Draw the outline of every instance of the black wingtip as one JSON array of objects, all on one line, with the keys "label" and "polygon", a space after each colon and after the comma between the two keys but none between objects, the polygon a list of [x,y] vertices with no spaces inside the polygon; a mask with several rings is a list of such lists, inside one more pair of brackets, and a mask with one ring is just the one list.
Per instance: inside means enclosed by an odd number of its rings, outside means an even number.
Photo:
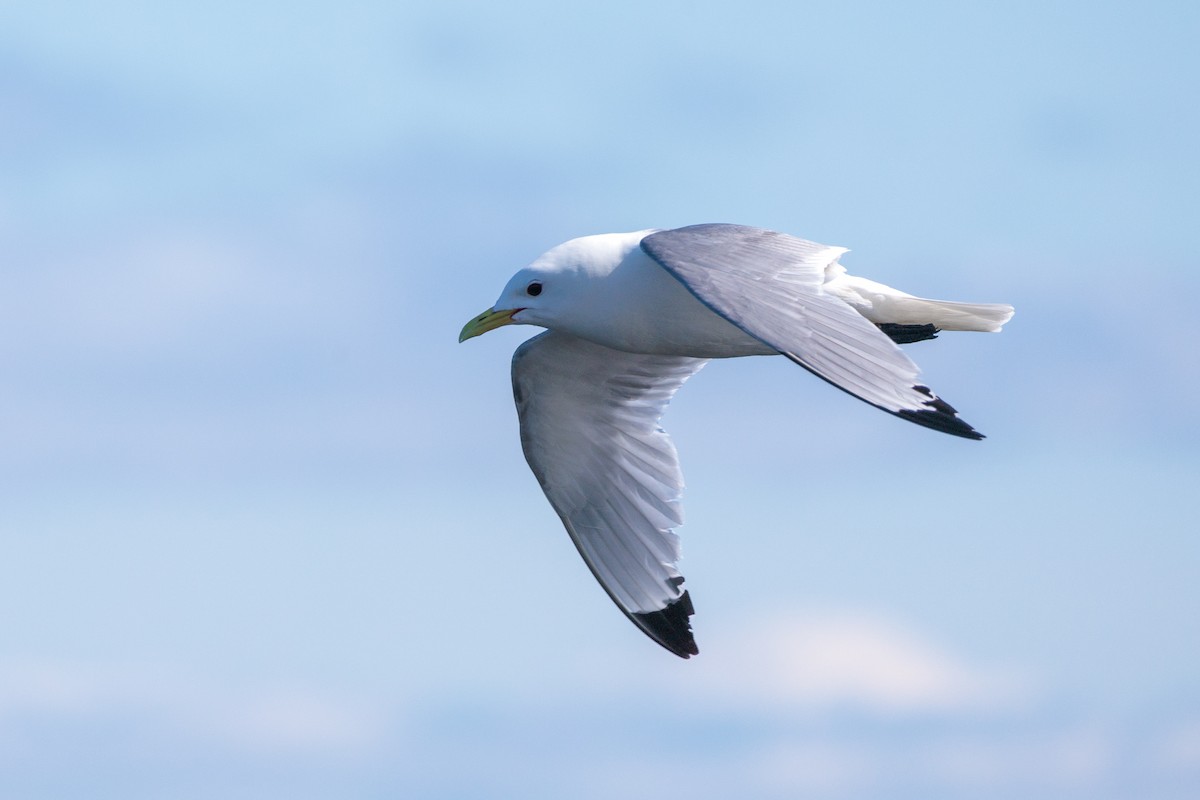
[{"label": "black wingtip", "polygon": [[699,651],[692,634],[689,617],[695,613],[688,591],[684,591],[680,597],[662,610],[645,613],[634,613],[629,615],[645,633],[666,649],[680,657],[686,659],[693,655],[697,655]]},{"label": "black wingtip", "polygon": [[877,327],[897,344],[907,344],[936,338],[941,329],[932,324],[911,324],[889,323],[878,323]]},{"label": "black wingtip", "polygon": [[924,404],[927,408],[916,410],[907,409],[894,412],[897,416],[925,427],[952,435],[974,440],[981,440],[986,437],[957,416],[956,410],[942,399],[935,396],[927,386],[917,385],[912,388],[930,397]]}]

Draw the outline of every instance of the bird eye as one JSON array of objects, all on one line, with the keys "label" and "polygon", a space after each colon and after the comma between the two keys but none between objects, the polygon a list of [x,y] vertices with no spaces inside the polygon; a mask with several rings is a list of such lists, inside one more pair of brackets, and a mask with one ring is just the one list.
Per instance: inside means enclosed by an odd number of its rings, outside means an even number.
[{"label": "bird eye", "polygon": [[534,281],[529,284],[526,290],[528,295],[536,297],[541,294],[543,286],[541,282]]}]

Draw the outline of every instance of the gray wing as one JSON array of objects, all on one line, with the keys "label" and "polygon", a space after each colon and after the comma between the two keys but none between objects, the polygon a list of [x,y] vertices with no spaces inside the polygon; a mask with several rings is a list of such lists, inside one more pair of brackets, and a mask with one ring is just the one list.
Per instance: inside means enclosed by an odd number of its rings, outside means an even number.
[{"label": "gray wing", "polygon": [[706,362],[702,359],[623,353],[563,333],[547,332],[524,343],[515,353],[512,366],[513,387],[526,459],[585,562],[612,599],[635,624],[661,645],[684,659],[698,652],[688,621],[693,609],[676,564],[680,555],[679,538],[671,529],[682,523],[680,498],[683,482],[674,446],[658,422],[675,391]]},{"label": "gray wing", "polygon": [[921,425],[966,438],[979,439],[983,436],[958,417],[954,409],[916,381],[920,370],[885,334],[841,299],[822,290],[826,268],[847,250],[828,246],[763,229],[729,224],[705,224],[654,233],[642,239],[641,248],[714,312],[833,385],[881,409]]}]

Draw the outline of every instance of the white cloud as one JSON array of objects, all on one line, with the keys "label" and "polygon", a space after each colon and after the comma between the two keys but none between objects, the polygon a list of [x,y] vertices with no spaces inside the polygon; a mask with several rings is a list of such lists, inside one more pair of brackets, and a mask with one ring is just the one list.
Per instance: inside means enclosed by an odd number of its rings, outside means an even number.
[{"label": "white cloud", "polygon": [[932,744],[914,757],[920,770],[939,784],[961,788],[1020,784],[1069,788],[1085,788],[1100,783],[1117,762],[1114,744],[1106,733],[1093,727],[1084,726],[1054,732],[1029,734],[1011,739],[995,736],[946,739]]},{"label": "white cloud", "polygon": [[901,625],[878,618],[858,614],[840,613],[781,618],[761,623],[722,645],[719,651],[705,653],[691,689],[723,695],[732,702],[764,707],[853,708],[881,714],[971,711],[1009,707],[1028,695],[1027,683],[1008,670],[976,666]]},{"label": "white cloud", "polygon": [[995,732],[980,736],[949,735],[944,731],[928,736],[919,734],[901,741],[848,740],[818,735],[784,738],[725,765],[726,773],[740,776],[737,781],[769,797],[822,796],[873,797],[904,787],[900,794],[954,796],[964,793],[1007,791],[1012,796],[1045,796],[1048,791],[1074,792],[1094,790],[1103,786],[1121,760],[1109,737],[1100,731],[1086,727],[1046,732],[1025,731],[1015,736]]},{"label": "white cloud", "polygon": [[43,259],[39,269],[20,277],[24,304],[11,308],[26,335],[25,346],[87,352],[120,362],[148,354],[186,354],[189,347],[237,342],[247,347],[246,339],[287,328],[289,334],[300,335],[332,307],[332,301],[340,297],[338,282],[332,274],[315,279],[294,263],[276,263],[293,254],[265,253],[260,245],[225,234],[196,229],[180,228],[133,234],[121,242],[94,243],[89,251],[67,250]]},{"label": "white cloud", "polygon": [[96,676],[55,663],[42,663],[20,661],[0,664],[0,726],[8,716],[26,712],[73,715],[88,713],[102,705],[104,692],[98,685]]},{"label": "white cloud", "polygon": [[1200,719],[1177,727],[1166,734],[1162,739],[1157,749],[1157,760],[1162,766],[1173,769],[1200,770]]},{"label": "white cloud", "polygon": [[875,786],[881,778],[879,754],[862,747],[822,741],[781,741],[752,755],[741,767],[752,782],[773,795],[777,793],[783,796],[845,794]]},{"label": "white cloud", "polygon": [[254,697],[235,708],[222,708],[219,715],[207,715],[216,733],[248,750],[271,752],[339,752],[358,750],[370,746],[379,734],[379,723],[362,709],[332,698],[297,691],[293,692],[273,692]]},{"label": "white cloud", "polygon": [[[252,686],[248,687],[224,686],[158,668],[73,664],[45,661],[0,662],[0,734],[4,734],[23,718],[51,721],[60,728],[75,725],[105,727],[114,716],[137,719],[138,728],[156,738],[205,740],[218,747],[249,754],[285,754],[341,756],[368,751],[383,737],[385,711],[352,698],[309,687]],[[0,749],[12,747],[13,736],[0,735]]]}]

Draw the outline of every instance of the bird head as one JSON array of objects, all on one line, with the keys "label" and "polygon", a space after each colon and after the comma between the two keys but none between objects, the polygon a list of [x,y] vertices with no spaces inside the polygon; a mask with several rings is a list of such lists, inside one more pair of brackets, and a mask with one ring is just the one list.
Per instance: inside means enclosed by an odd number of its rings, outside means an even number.
[{"label": "bird head", "polygon": [[460,342],[509,324],[529,324],[576,333],[575,328],[588,323],[591,313],[589,301],[595,298],[601,284],[622,262],[649,231],[631,233],[594,235],[570,240],[548,251],[511,278],[493,307],[472,319],[463,327],[459,338]]}]

